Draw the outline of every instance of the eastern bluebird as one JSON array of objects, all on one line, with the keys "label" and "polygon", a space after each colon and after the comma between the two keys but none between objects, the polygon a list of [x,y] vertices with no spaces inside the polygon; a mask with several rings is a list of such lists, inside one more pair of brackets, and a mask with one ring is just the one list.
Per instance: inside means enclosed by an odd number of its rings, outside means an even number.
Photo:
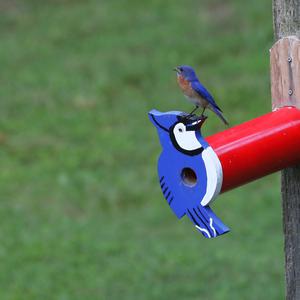
[{"label": "eastern bluebird", "polygon": [[188,115],[192,115],[199,107],[203,107],[202,116],[206,108],[211,109],[226,125],[230,125],[229,124],[223,115],[221,110],[218,106],[214,100],[212,96],[208,91],[201,83],[192,67],[184,65],[176,67],[174,70],[177,72],[177,78],[178,84],[186,98],[196,106],[195,109]]}]

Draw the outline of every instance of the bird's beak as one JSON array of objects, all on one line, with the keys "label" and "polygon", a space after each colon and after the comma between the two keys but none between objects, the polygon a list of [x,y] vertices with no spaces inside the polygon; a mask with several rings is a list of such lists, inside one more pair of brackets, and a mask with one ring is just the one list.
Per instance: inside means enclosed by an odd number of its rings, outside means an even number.
[{"label": "bird's beak", "polygon": [[180,74],[180,69],[179,71],[178,67],[177,67],[172,70]]}]

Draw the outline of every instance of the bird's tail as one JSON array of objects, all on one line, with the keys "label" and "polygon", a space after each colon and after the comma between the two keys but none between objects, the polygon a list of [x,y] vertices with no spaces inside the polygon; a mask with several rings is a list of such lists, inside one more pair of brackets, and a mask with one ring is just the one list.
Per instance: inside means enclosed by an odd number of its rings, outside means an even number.
[{"label": "bird's tail", "polygon": [[226,233],[230,230],[213,212],[208,206],[202,207],[204,206],[199,205],[198,207],[187,209],[186,213],[187,215],[194,224],[197,230],[203,234],[205,238],[213,238]]},{"label": "bird's tail", "polygon": [[208,107],[222,120],[224,124],[228,126],[229,124],[225,117],[223,115],[221,110],[216,107],[215,107],[211,105]]}]

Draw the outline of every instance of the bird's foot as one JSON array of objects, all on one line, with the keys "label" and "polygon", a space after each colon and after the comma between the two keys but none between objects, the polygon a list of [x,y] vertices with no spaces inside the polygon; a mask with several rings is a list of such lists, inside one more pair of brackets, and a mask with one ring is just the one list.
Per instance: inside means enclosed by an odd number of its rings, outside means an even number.
[{"label": "bird's foot", "polygon": [[194,116],[196,115],[193,114],[187,114],[189,115],[185,116],[185,119],[188,120],[190,119]]},{"label": "bird's foot", "polygon": [[202,116],[198,117],[202,119],[207,119],[209,117],[203,114],[200,115]]},{"label": "bird's foot", "polygon": [[192,113],[184,115],[183,114],[182,119],[187,120],[189,120],[193,117],[197,115],[193,114],[190,114]]},{"label": "bird's foot", "polygon": [[190,122],[194,122],[199,120],[203,120],[203,121],[207,119],[208,117],[206,115],[202,114],[199,116],[195,114],[191,113],[190,114],[182,115],[181,117],[183,121]]}]

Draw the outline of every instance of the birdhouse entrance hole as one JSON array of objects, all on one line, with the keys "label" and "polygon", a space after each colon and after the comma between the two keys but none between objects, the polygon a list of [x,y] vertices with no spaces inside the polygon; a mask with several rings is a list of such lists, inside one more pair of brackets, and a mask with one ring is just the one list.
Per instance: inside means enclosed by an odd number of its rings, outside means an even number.
[{"label": "birdhouse entrance hole", "polygon": [[190,168],[183,168],[181,173],[181,177],[182,181],[186,186],[191,187],[195,186],[197,182],[197,177],[195,171]]}]

